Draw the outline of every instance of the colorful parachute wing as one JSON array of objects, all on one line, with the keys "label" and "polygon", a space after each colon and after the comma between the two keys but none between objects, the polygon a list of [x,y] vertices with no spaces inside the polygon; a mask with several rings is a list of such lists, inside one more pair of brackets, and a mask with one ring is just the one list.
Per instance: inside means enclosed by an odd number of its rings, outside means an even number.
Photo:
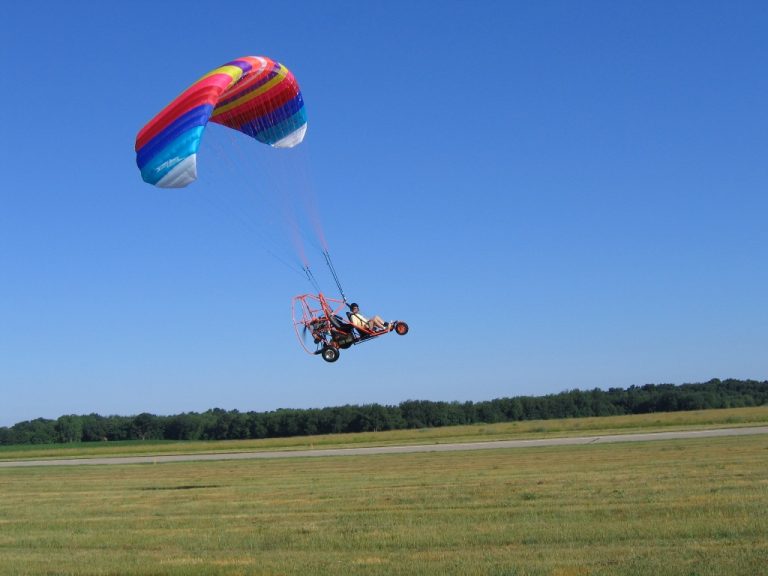
[{"label": "colorful parachute wing", "polygon": [[186,186],[197,178],[196,157],[203,131],[209,121],[232,128],[271,146],[284,148],[293,147],[303,140],[307,123],[303,99],[296,79],[286,67],[268,58],[248,56],[234,60],[208,73],[187,89],[143,127],[136,137],[136,160],[144,181],[159,187],[177,188]]}]

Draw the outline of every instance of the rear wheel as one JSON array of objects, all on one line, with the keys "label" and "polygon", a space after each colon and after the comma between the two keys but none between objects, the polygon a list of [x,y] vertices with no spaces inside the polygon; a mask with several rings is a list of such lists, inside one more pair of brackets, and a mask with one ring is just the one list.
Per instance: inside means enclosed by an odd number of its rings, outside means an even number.
[{"label": "rear wheel", "polygon": [[409,329],[408,325],[404,322],[398,321],[395,325],[395,332],[399,335],[404,335],[408,333]]},{"label": "rear wheel", "polygon": [[336,361],[339,357],[339,352],[336,348],[330,347],[325,347],[321,354],[323,359],[327,362],[331,363]]}]

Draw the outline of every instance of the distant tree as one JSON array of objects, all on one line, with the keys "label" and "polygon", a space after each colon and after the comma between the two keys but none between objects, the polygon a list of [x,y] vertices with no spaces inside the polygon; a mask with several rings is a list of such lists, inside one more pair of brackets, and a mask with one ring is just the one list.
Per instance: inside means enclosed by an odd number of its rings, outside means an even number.
[{"label": "distant tree", "polygon": [[16,424],[12,428],[16,443],[23,444],[48,444],[56,442],[55,421],[47,419],[39,418],[31,421],[26,421]]},{"label": "distant tree", "polygon": [[403,402],[399,405],[403,418],[407,428],[425,428],[433,425],[436,420],[434,403],[426,401],[414,400],[408,400]]},{"label": "distant tree", "polygon": [[184,440],[191,441],[200,439],[204,428],[204,420],[198,413],[183,413],[179,415],[169,417],[164,421],[163,430],[163,438],[171,440]]},{"label": "distant tree", "polygon": [[82,417],[74,415],[70,415],[68,416],[62,416],[58,418],[54,427],[56,435],[56,441],[62,443],[69,443],[80,442],[83,437],[83,421]]},{"label": "distant tree", "polygon": [[268,432],[265,421],[265,417],[263,413],[253,412],[249,412],[247,415],[248,428],[249,432],[249,438],[259,439],[262,438],[266,438]]},{"label": "distant tree", "polygon": [[357,414],[355,418],[350,422],[350,431],[355,432],[362,432],[387,430],[389,421],[387,412],[384,407],[378,404],[371,404],[358,407]]},{"label": "distant tree", "polygon": [[82,440],[86,442],[107,440],[107,423],[105,418],[97,414],[93,413],[86,416],[81,417],[82,425]]},{"label": "distant tree", "polygon": [[129,417],[119,416],[112,415],[106,418],[105,425],[108,440],[115,441],[127,440],[131,438],[131,428],[133,419]]},{"label": "distant tree", "polygon": [[144,440],[159,439],[163,438],[162,432],[163,432],[162,424],[157,416],[147,413],[142,413],[133,418],[130,427],[130,438],[135,439]]},{"label": "distant tree", "polygon": [[355,408],[348,405],[337,407],[325,408],[320,411],[318,422],[318,432],[325,434],[343,433],[350,431],[351,423],[355,416]]},{"label": "distant tree", "polygon": [[0,445],[10,445],[17,444],[13,430],[7,427],[0,427]]}]

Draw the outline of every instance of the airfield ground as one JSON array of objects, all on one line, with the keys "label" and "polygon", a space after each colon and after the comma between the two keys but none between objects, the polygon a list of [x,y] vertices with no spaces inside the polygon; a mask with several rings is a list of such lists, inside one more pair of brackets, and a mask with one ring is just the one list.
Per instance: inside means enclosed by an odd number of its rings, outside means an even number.
[{"label": "airfield ground", "polygon": [[[0,470],[0,574],[405,574],[650,575],[765,574],[768,563],[768,434],[746,436],[455,452],[133,465],[14,468]],[[764,424],[768,407],[721,415],[728,426]],[[583,434],[585,428],[575,421],[538,423],[554,428],[572,426]],[[627,430],[647,429],[636,421],[624,423]],[[682,416],[655,415],[658,421]],[[551,431],[530,431],[536,437]]]}]

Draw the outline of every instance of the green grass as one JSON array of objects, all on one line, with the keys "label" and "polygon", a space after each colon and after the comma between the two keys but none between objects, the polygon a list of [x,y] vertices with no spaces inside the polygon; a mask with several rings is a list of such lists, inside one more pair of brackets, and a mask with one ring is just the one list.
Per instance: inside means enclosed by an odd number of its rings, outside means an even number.
[{"label": "green grass", "polygon": [[765,574],[768,563],[768,437],[757,435],[744,437],[464,452],[122,466],[22,468],[0,470],[0,574],[36,575],[40,574],[211,575],[225,574],[348,575],[448,574],[465,575],[748,575]]},{"label": "green grass", "polygon": [[348,447],[446,443],[588,435],[731,427],[768,424],[768,405],[760,407],[606,417],[542,420],[380,432],[292,437],[273,439],[194,442],[146,441],[85,443],[76,444],[0,446],[0,460],[31,458],[50,458],[139,455],[180,454],[203,452],[235,452],[265,450],[294,450]]}]

